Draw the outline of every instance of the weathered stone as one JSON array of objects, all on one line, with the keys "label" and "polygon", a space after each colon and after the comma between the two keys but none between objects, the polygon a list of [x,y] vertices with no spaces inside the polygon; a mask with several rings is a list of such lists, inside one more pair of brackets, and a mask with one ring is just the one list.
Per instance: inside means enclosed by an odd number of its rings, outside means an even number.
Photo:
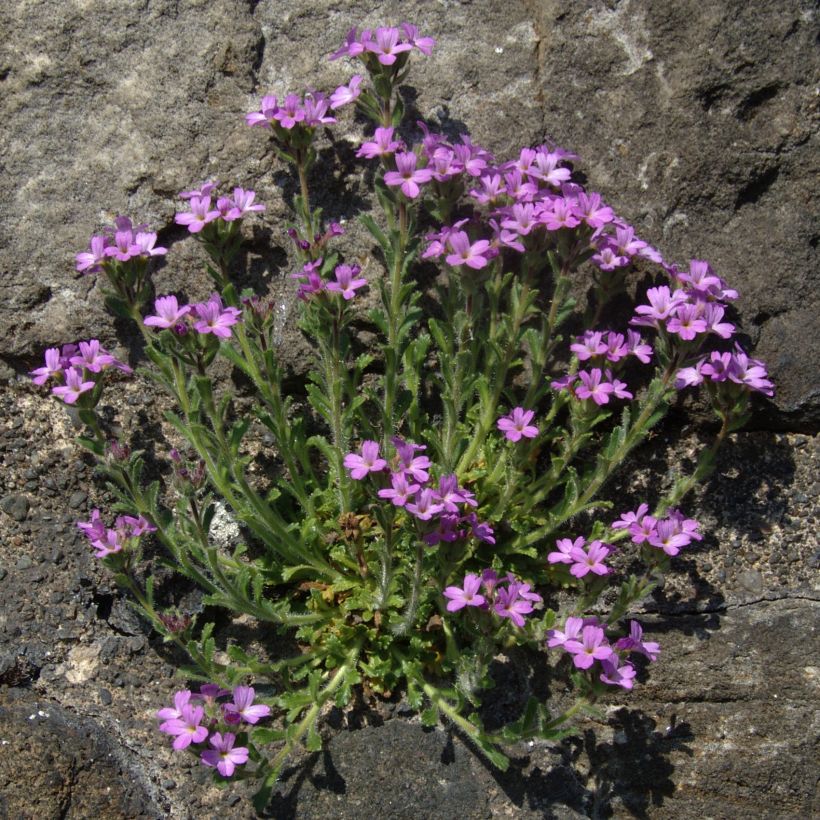
[{"label": "weathered stone", "polygon": [[38,700],[23,691],[0,690],[0,735],[3,743],[0,755],[0,815],[12,818],[41,818],[62,817],[68,820],[86,820],[90,817],[123,818],[156,818],[167,816],[153,800],[132,762],[127,761],[123,748],[91,720],[78,718],[54,703]]}]

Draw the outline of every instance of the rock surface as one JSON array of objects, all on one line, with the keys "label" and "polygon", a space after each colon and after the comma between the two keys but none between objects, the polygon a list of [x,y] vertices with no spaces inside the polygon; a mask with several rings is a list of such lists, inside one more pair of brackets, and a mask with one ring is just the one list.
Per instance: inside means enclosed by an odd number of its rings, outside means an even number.
[{"label": "rock surface", "polygon": [[[364,728],[329,733],[327,751],[290,769],[271,809],[277,817],[585,817],[817,817],[817,684],[818,452],[816,434],[820,410],[817,337],[817,24],[813,4],[796,0],[755,4],[659,0],[430,3],[343,4],[233,0],[45,3],[22,0],[0,6],[0,158],[0,440],[0,815],[12,817],[249,817],[247,804],[207,786],[201,766],[169,751],[151,716],[177,687],[170,674],[180,659],[150,637],[73,527],[100,499],[88,464],[74,446],[70,417],[18,379],[51,343],[95,336],[112,346],[131,342],[102,310],[98,284],[73,272],[73,257],[94,230],[120,212],[153,224],[171,251],[156,286],[205,295],[197,252],[173,224],[176,192],[210,176],[254,187],[268,206],[265,224],[274,227],[292,190],[260,134],[242,121],[261,95],[315,86],[331,90],[351,73],[341,64],[322,62],[352,26],[410,19],[441,43],[413,74],[416,110],[457,133],[463,127],[500,155],[549,136],[581,153],[587,178],[645,238],[674,259],[706,258],[741,291],[739,314],[744,331],[770,366],[779,394],[754,420],[762,432],[737,435],[699,502],[710,541],[678,563],[679,572],[647,607],[648,630],[665,648],[649,678],[576,741],[519,749],[507,775],[492,772],[459,741],[398,716],[364,717]],[[256,228],[246,274],[288,302],[287,262],[282,234]],[[365,205],[360,168],[351,160],[341,176],[324,175],[319,200],[333,217],[351,217]],[[122,423],[141,424],[146,386],[123,383]],[[335,138],[348,160],[358,132],[342,124]],[[353,231],[351,252],[367,250]]]}]

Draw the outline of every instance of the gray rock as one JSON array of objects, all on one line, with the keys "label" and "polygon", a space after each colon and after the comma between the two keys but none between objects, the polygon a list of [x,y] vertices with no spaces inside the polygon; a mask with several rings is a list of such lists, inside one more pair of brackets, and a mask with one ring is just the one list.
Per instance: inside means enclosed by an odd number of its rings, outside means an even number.
[{"label": "gray rock", "polygon": [[[0,694],[0,735],[3,739],[3,752],[0,756],[0,815],[11,817],[62,817],[80,820],[90,817],[157,818],[166,815],[149,795],[145,784],[137,773],[133,761],[128,761],[119,744],[111,739],[101,727],[88,719],[80,719],[53,703],[41,701],[20,690],[2,690]],[[36,761],[36,765],[22,765],[25,760]],[[21,769],[25,769],[25,784],[21,780]]]},{"label": "gray rock", "polygon": [[30,503],[26,496],[19,494],[12,494],[4,497],[0,502],[0,509],[15,521],[20,522],[24,522],[28,514]]}]

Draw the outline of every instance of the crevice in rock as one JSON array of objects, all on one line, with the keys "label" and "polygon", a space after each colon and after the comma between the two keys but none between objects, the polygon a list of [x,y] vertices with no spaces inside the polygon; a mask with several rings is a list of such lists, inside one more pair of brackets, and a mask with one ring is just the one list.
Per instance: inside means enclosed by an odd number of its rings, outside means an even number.
[{"label": "crevice in rock", "polygon": [[736,197],[735,204],[735,210],[738,210],[745,205],[754,204],[758,202],[772,186],[778,178],[780,171],[779,167],[775,166],[753,175],[749,181],[741,188]]}]

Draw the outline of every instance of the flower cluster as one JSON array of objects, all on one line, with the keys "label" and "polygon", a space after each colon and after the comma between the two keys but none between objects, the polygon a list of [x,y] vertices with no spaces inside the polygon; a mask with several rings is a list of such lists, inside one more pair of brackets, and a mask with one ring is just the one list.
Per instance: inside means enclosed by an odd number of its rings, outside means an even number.
[{"label": "flower cluster", "polygon": [[408,52],[415,48],[426,56],[430,55],[436,42],[432,37],[419,37],[417,27],[405,22],[400,28],[388,27],[379,27],[374,30],[364,28],[359,35],[356,28],[352,28],[348,33],[344,44],[328,58],[333,61],[344,56],[361,59],[368,68],[372,68],[372,62],[377,61],[381,66],[391,66],[403,67]]},{"label": "flower cluster", "polygon": [[392,442],[396,452],[390,463],[380,455],[378,442],[367,440],[362,443],[360,453],[348,453],[344,459],[344,466],[353,480],[363,480],[369,475],[379,477],[381,486],[377,493],[378,497],[406,510],[417,522],[424,522],[424,540],[430,547],[442,542],[454,542],[470,535],[486,543],[495,544],[494,532],[489,524],[479,521],[475,513],[466,509],[478,506],[473,493],[459,486],[456,474],[441,474],[437,485],[430,480],[431,461],[422,453],[427,447],[393,437]]},{"label": "flower cluster", "polygon": [[99,510],[95,508],[92,512],[90,522],[77,522],[77,527],[85,534],[95,551],[95,557],[102,558],[121,552],[134,544],[139,537],[147,533],[154,532],[158,529],[142,516],[135,517],[126,515],[118,516],[113,527],[107,527],[102,519]]},{"label": "flower cluster", "polygon": [[556,543],[557,550],[548,554],[548,564],[565,564],[570,565],[570,573],[575,577],[580,579],[591,573],[598,576],[609,574],[611,570],[604,564],[604,560],[610,555],[614,547],[599,540],[593,540],[587,545],[586,539],[580,536],[573,541],[568,538],[558,539]]},{"label": "flower cluster", "polygon": [[52,388],[52,394],[63,400],[67,404],[76,404],[81,395],[93,390],[98,383],[102,372],[111,367],[128,374],[133,372],[129,366],[121,362],[103,348],[98,340],[94,339],[74,344],[67,344],[59,348],[48,348],[44,355],[44,365],[29,372],[35,384],[42,385],[52,379],[60,383]]},{"label": "flower cluster", "polygon": [[643,642],[643,632],[639,622],[630,621],[630,634],[617,640],[614,645],[609,642],[604,627],[595,616],[583,618],[579,617],[568,617],[563,630],[553,629],[547,633],[549,648],[563,648],[572,658],[575,668],[581,670],[590,670],[597,660],[600,664],[600,679],[603,683],[620,686],[625,689],[632,689],[636,672],[634,666],[624,660],[631,653],[642,654],[654,662],[657,658],[661,648],[656,642]]},{"label": "flower cluster", "polygon": [[700,358],[693,366],[682,368],[676,374],[675,387],[680,389],[701,384],[707,379],[714,383],[736,385],[740,388],[760,392],[767,396],[774,396],[774,385],[768,378],[766,366],[762,361],[750,358],[738,344],[733,352],[712,351],[707,357]]},{"label": "flower cluster", "polygon": [[623,399],[633,399],[633,394],[627,389],[628,385],[615,377],[611,369],[592,368],[588,371],[580,370],[566,375],[560,379],[551,382],[551,386],[557,390],[567,390],[573,397],[583,400],[590,400],[599,406],[608,404],[612,398]]},{"label": "flower cluster", "polygon": [[176,224],[186,226],[191,234],[200,233],[208,224],[218,220],[228,223],[241,219],[249,214],[265,211],[265,205],[254,202],[256,195],[254,191],[235,187],[231,196],[219,196],[214,199],[213,195],[219,182],[206,182],[196,189],[180,192],[180,198],[188,203],[189,210],[180,212],[175,215]]},{"label": "flower cluster", "polygon": [[91,237],[88,250],[75,254],[76,270],[85,274],[90,274],[102,271],[106,265],[118,262],[127,263],[133,260],[145,260],[154,256],[161,256],[167,253],[167,248],[156,246],[157,233],[149,231],[147,225],[134,226],[128,217],[118,215],[113,226],[104,227],[100,234]]},{"label": "flower cluster", "polygon": [[360,266],[341,264],[336,266],[334,270],[334,280],[324,280],[320,272],[324,263],[321,257],[305,264],[300,272],[290,275],[300,283],[296,295],[301,301],[306,301],[311,297],[323,292],[340,294],[345,301],[353,300],[357,290],[367,285],[367,279],[358,276],[361,270]]},{"label": "flower cluster", "polygon": [[157,298],[154,303],[154,314],[145,317],[143,324],[152,328],[172,330],[177,336],[184,336],[191,327],[198,333],[202,335],[212,334],[216,337],[224,339],[230,338],[232,334],[230,328],[238,323],[241,312],[238,308],[224,305],[219,294],[214,292],[206,302],[180,306],[176,296],[168,295]]},{"label": "flower cluster", "polygon": [[517,627],[523,627],[525,622],[524,616],[533,612],[535,605],[543,603],[542,597],[531,591],[530,584],[522,582],[509,572],[502,580],[493,569],[487,568],[479,575],[467,572],[461,587],[447,586],[442,594],[449,599],[446,610],[455,612],[465,607],[476,607],[482,610],[490,611],[502,619],[508,619]]},{"label": "flower cluster", "polygon": [[[209,742],[212,748],[202,750],[199,756],[202,764],[215,770],[227,779],[234,774],[236,766],[246,764],[249,758],[249,748],[235,746],[237,735],[227,729],[242,730],[243,724],[254,725],[271,714],[270,707],[262,704],[254,704],[255,690],[248,686],[236,686],[232,693],[214,684],[204,684],[196,695],[189,690],[182,690],[175,693],[173,706],[161,709],[155,715],[160,722],[159,731],[174,737],[173,748],[178,751]],[[230,694],[234,699],[229,702],[218,702]]]},{"label": "flower cluster", "polygon": [[670,510],[667,518],[659,519],[648,514],[648,504],[641,504],[636,511],[632,511],[622,514],[620,518],[611,525],[613,530],[626,529],[635,544],[646,544],[664,551],[667,555],[674,556],[678,554],[681,548],[688,546],[693,540],[702,541],[699,522],[687,518],[678,510]]},{"label": "flower cluster", "polygon": [[347,89],[348,102],[358,96],[355,91],[359,84],[352,81],[349,86],[339,88],[331,98],[320,92],[308,92],[302,97],[296,94],[289,94],[279,103],[276,96],[269,95],[262,98],[260,110],[247,114],[245,118],[249,126],[260,126],[273,129],[276,134],[289,139],[285,132],[309,129],[314,129],[319,125],[327,125],[336,123],[336,119],[326,113],[330,107],[337,108],[342,104],[342,89]]}]

